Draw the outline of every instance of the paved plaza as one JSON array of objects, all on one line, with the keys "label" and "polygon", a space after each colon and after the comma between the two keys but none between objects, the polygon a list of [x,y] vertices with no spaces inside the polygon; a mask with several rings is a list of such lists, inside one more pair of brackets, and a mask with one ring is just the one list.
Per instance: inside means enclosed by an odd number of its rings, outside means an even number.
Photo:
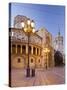
[{"label": "paved plaza", "polygon": [[12,84],[11,82],[12,86],[13,87],[17,87],[21,86],[19,87],[25,86],[23,87],[28,86],[34,86],[47,85],[53,85],[64,84],[65,82],[65,71],[64,67],[56,67],[52,68],[48,68],[47,70],[45,69],[38,69],[34,70],[37,71],[35,73],[35,77],[31,77],[27,78],[26,75],[26,70],[24,69],[12,69],[12,78],[11,76],[12,82],[11,80]]}]

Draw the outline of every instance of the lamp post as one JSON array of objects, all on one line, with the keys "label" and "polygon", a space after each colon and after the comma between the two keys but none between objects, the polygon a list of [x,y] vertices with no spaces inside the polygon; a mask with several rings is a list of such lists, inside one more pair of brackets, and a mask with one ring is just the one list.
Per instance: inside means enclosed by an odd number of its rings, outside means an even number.
[{"label": "lamp post", "polygon": [[34,23],[34,21],[29,19],[27,19],[27,21],[26,26],[24,22],[20,23],[22,24],[22,27],[25,33],[27,33],[28,39],[28,62],[26,72],[26,77],[30,77],[30,71],[29,58],[29,46],[30,34],[35,32]]},{"label": "lamp post", "polygon": [[50,51],[50,49],[48,48],[44,48],[44,52],[46,55],[46,70],[47,68],[47,64],[48,58],[48,54]]}]

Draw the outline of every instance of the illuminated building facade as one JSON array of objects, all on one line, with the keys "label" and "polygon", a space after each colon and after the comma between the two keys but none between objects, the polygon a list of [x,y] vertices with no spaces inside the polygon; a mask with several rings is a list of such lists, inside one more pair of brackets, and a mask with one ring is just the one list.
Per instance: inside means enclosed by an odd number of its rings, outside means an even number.
[{"label": "illuminated building facade", "polygon": [[[52,36],[47,30],[43,28],[43,29],[38,30],[37,32],[33,33],[30,34],[29,47],[29,62],[30,68],[46,68],[46,65],[47,63],[47,67],[53,67],[54,65],[54,51],[52,47]],[[21,23],[22,21],[26,21],[27,19],[27,17],[18,15],[18,16],[15,17],[14,24],[14,28],[11,28],[11,62],[12,68],[26,68],[28,63],[28,39],[27,35],[22,28]],[[45,53],[44,50],[46,48],[50,50],[50,51],[49,53]]]}]

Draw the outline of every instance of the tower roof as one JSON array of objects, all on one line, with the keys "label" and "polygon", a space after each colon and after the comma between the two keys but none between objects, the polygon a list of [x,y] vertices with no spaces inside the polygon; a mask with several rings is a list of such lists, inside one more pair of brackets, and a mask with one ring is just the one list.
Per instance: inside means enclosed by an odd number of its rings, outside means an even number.
[{"label": "tower roof", "polygon": [[58,30],[59,28],[58,35],[58,36],[62,35],[60,33],[60,28],[58,24]]},{"label": "tower roof", "polygon": [[60,36],[60,30],[58,33],[58,36]]}]

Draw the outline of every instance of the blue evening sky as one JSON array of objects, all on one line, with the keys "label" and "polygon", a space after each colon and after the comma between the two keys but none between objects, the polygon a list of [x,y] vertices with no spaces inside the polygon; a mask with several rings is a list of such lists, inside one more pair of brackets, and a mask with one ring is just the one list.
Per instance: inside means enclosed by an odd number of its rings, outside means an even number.
[{"label": "blue evening sky", "polygon": [[12,3],[11,6],[11,25],[13,28],[14,18],[16,15],[23,15],[29,17],[29,18],[34,20],[36,25],[35,26],[35,27],[37,30],[43,27],[44,27],[54,36],[56,36],[59,30],[60,27],[61,36],[62,34],[64,37],[65,25],[65,7],[63,6],[50,5],[46,5],[42,4],[44,5],[40,4],[31,4],[17,3]]}]

